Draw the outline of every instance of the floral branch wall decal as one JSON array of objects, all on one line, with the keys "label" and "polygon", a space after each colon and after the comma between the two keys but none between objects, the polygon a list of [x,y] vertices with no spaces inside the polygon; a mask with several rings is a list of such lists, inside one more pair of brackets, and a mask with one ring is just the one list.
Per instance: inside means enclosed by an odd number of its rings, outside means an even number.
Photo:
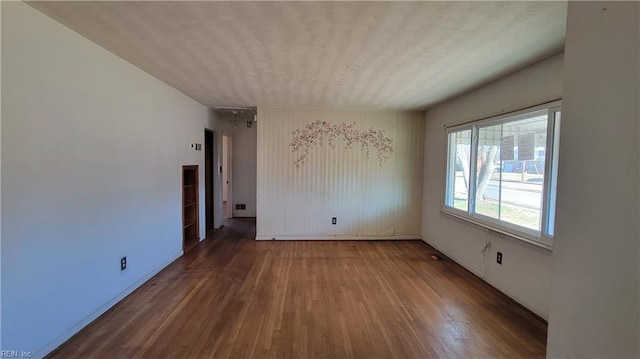
[{"label": "floral branch wall decal", "polygon": [[362,131],[355,128],[355,122],[349,124],[343,123],[339,125],[330,123],[326,121],[317,120],[308,124],[302,129],[297,129],[292,132],[292,138],[289,145],[294,153],[298,153],[294,163],[297,169],[304,164],[311,148],[315,145],[323,146],[326,141],[331,149],[335,149],[335,142],[336,138],[341,138],[345,144],[345,151],[351,149],[354,144],[359,144],[367,159],[369,158],[370,150],[370,146],[376,150],[377,157],[380,167],[384,161],[388,160],[390,155],[393,151],[391,138],[385,136],[385,131],[371,128]]}]

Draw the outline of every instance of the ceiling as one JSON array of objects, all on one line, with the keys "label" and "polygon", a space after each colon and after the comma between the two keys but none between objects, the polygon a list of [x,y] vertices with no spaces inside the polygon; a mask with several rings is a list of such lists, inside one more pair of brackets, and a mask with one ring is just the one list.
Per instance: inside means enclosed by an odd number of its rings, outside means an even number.
[{"label": "ceiling", "polygon": [[423,109],[562,51],[565,37],[566,2],[127,2],[43,1],[28,4],[194,99],[208,106],[266,106],[392,109]]}]

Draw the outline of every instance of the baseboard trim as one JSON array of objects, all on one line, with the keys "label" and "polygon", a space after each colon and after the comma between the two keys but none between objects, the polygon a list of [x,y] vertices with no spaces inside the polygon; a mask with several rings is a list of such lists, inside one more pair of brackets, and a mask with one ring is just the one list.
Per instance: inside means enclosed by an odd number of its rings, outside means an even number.
[{"label": "baseboard trim", "polygon": [[42,358],[52,352],[72,337],[77,334],[85,327],[95,320],[123,299],[141,286],[162,270],[181,256],[184,252],[180,251],[168,260],[145,275],[133,284],[104,304],[82,320],[67,330],[45,346],[33,354],[33,358]]},{"label": "baseboard trim", "polygon": [[260,235],[255,238],[257,240],[422,240],[422,236],[418,235],[398,235],[394,236],[376,235],[354,236],[332,235],[303,235],[299,236],[291,235]]}]

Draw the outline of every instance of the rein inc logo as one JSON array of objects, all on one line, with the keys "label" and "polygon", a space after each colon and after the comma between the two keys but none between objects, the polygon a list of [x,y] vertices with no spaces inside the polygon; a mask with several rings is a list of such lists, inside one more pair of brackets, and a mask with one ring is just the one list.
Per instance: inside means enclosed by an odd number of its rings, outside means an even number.
[{"label": "rein inc logo", "polygon": [[32,358],[32,353],[27,351],[9,350],[0,350],[0,358]]}]

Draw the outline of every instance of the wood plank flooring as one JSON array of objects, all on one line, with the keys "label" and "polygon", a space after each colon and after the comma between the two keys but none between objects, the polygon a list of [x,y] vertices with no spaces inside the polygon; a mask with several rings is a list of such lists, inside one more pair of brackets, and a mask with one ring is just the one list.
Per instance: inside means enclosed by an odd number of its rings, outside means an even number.
[{"label": "wood plank flooring", "polygon": [[172,264],[52,353],[48,358],[411,358],[450,357],[454,358],[545,357],[546,324],[459,266],[449,260],[435,261],[428,256],[435,250],[419,241],[255,241],[250,239],[255,233],[254,219],[226,220],[223,228]]}]

